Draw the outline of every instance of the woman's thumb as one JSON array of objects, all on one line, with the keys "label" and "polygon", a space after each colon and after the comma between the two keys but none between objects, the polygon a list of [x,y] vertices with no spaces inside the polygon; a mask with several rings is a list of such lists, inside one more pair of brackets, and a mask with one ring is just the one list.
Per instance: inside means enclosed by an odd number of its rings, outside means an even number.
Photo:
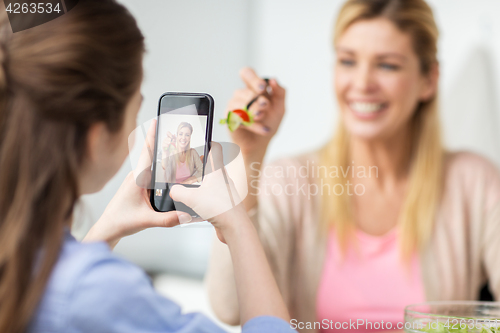
[{"label": "woman's thumb", "polygon": [[192,219],[188,213],[176,211],[164,212],[154,212],[152,211],[150,215],[147,216],[147,228],[154,227],[162,227],[166,228],[173,227],[177,225],[190,222]]},{"label": "woman's thumb", "polygon": [[174,201],[178,201],[190,206],[190,199],[193,195],[192,190],[195,190],[192,188],[188,188],[184,186],[180,185],[175,185],[171,187],[169,195]]}]

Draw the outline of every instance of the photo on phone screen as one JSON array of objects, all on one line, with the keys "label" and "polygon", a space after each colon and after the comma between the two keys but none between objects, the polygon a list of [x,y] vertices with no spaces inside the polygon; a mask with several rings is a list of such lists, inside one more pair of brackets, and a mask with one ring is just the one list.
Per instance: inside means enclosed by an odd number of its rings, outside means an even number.
[{"label": "photo on phone screen", "polygon": [[[156,182],[200,185],[202,180],[203,172],[203,164],[205,145],[205,138],[207,122],[207,116],[170,114],[166,113],[159,116],[159,138],[161,146],[157,153],[156,164]],[[191,105],[184,108],[191,108],[195,109],[195,105]]]},{"label": "photo on phone screen", "polygon": [[159,211],[182,210],[197,216],[193,211],[181,203],[175,202],[169,197],[169,191],[172,185],[179,184],[190,187],[199,186],[203,182],[204,169],[211,139],[211,134],[213,119],[213,99],[207,94],[177,93],[167,93],[160,98],[157,127],[153,168],[154,187],[151,192],[151,203],[154,209]]}]

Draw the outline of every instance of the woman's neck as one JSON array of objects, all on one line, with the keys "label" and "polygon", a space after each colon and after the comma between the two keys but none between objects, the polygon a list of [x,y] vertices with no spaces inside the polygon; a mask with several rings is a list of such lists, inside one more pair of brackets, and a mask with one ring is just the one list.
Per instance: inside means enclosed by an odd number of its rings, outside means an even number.
[{"label": "woman's neck", "polygon": [[183,164],[186,160],[187,152],[187,150],[183,150],[178,153],[179,161],[181,161]]},{"label": "woman's neck", "polygon": [[393,136],[378,140],[369,140],[351,137],[350,153],[352,162],[357,166],[364,166],[367,170],[371,167],[376,167],[378,176],[374,180],[379,184],[388,182],[393,183],[398,183],[407,179],[410,166],[411,150],[411,134],[410,130],[406,128]]}]

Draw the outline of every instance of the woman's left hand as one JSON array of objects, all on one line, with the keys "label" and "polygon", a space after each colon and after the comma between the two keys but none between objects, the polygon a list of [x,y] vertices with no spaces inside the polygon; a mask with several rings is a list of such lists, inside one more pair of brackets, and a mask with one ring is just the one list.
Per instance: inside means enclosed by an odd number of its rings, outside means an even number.
[{"label": "woman's left hand", "polygon": [[[191,221],[191,216],[186,213],[178,211],[164,212],[157,212],[152,209],[149,200],[149,190],[144,187],[138,186],[134,172],[130,172],[106,208],[102,216],[90,230],[83,241],[106,241],[112,249],[121,238],[151,227],[172,227],[181,223],[186,223]],[[144,180],[144,177],[151,177],[150,173],[144,174],[150,169],[143,166],[150,165],[149,158],[149,152],[153,151],[155,135],[156,121],[153,121],[148,132],[145,144],[141,156],[141,160],[138,167],[139,175],[142,184],[149,184],[149,180]]]}]

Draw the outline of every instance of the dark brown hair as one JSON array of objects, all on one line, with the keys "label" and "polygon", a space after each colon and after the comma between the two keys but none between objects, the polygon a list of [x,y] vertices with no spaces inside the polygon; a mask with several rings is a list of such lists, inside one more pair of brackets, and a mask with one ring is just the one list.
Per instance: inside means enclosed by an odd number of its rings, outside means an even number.
[{"label": "dark brown hair", "polygon": [[77,178],[86,153],[86,138],[89,127],[96,122],[103,122],[110,131],[116,133],[122,128],[125,107],[142,80],[142,58],[144,51],[144,39],[132,15],[114,0],[88,0],[79,3],[72,11],[46,24],[13,34],[4,11],[0,12],[0,164],[0,332],[18,333],[25,330],[42,295],[46,284],[59,253],[65,228],[70,226],[74,205],[79,195]]}]

